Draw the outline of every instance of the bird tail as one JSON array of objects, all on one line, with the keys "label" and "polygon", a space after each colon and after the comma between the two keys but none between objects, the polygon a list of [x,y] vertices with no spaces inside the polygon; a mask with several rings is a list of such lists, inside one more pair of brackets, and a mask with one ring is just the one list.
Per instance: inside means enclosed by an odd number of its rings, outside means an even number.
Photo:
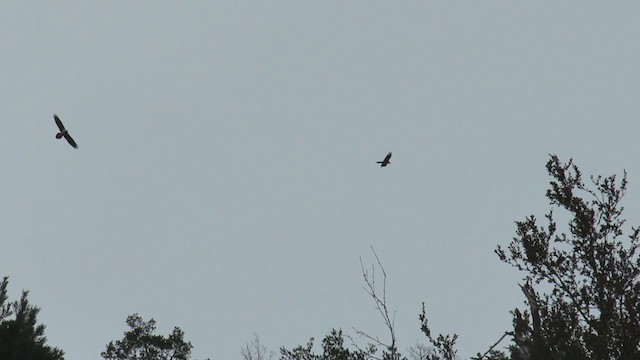
[{"label": "bird tail", "polygon": [[384,162],[382,161],[377,161],[376,163],[378,164],[382,164]]}]

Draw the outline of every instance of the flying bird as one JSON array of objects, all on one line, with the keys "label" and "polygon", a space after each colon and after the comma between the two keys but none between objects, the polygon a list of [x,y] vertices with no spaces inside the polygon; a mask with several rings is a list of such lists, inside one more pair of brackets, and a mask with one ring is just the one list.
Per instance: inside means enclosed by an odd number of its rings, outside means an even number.
[{"label": "flying bird", "polygon": [[78,147],[77,143],[74,140],[70,135],[59,118],[55,113],[54,115],[53,114],[54,118],[56,124],[59,129],[60,132],[56,134],[56,138],[59,139],[63,137],[64,137],[71,146],[77,149]]},{"label": "flying bird", "polygon": [[390,159],[392,155],[392,152],[389,152],[384,159],[385,160],[379,161],[377,163],[382,165],[379,166],[383,167],[388,166],[386,165],[390,164]]}]

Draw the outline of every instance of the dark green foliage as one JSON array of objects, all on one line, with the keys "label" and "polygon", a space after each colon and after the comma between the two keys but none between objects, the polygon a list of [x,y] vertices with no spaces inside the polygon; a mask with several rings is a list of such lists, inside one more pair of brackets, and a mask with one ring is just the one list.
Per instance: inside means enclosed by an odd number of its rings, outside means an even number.
[{"label": "dark green foliage", "polygon": [[125,332],[123,340],[112,341],[108,344],[106,350],[100,354],[104,359],[115,360],[189,360],[192,347],[191,342],[184,342],[184,333],[180,328],[175,327],[172,333],[166,337],[154,334],[156,329],[155,320],[152,319],[146,322],[137,314],[127,316],[126,324],[130,327],[129,331]]},{"label": "dark green foliage", "polygon": [[568,216],[568,228],[563,232],[558,231],[553,209],[546,216],[546,224],[540,227],[534,215],[516,223],[517,235],[506,249],[499,247],[495,250],[500,259],[524,273],[522,290],[527,300],[528,310],[513,309],[513,339],[515,344],[511,348],[511,359],[640,359],[640,262],[638,248],[640,244],[638,227],[625,229],[621,201],[627,189],[626,171],[619,182],[615,175],[607,177],[591,177],[591,187],[583,184],[581,172],[573,162],[562,163],[553,154],[546,165],[552,180],[546,195],[552,206]]},{"label": "dark green foliage", "polygon": [[313,338],[310,339],[306,346],[299,346],[290,351],[284,348],[280,348],[281,360],[365,360],[370,358],[376,351],[375,347],[371,345],[365,350],[350,350],[344,347],[344,337],[341,330],[332,329],[323,341],[323,354],[313,354]]},{"label": "dark green foliage", "polygon": [[456,359],[457,351],[455,350],[455,346],[458,336],[457,334],[449,335],[445,335],[439,334],[436,338],[432,337],[428,322],[426,315],[425,305],[423,301],[422,306],[422,310],[419,316],[421,326],[420,328],[427,338],[429,342],[433,347],[424,353],[424,360],[452,360]]},{"label": "dark green foliage", "polygon": [[47,339],[44,335],[45,326],[41,324],[37,325],[37,315],[41,309],[28,303],[28,291],[23,291],[21,299],[13,302],[7,302],[8,298],[7,293],[8,277],[4,277],[0,284],[0,359],[5,360],[21,360],[25,359],[36,360],[60,360],[64,359],[64,352],[57,348],[53,348],[45,344]]}]

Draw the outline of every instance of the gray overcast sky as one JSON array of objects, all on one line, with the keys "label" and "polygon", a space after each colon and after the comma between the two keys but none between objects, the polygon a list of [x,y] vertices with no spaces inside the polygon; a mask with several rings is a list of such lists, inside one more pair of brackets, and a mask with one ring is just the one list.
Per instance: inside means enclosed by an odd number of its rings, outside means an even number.
[{"label": "gray overcast sky", "polygon": [[[386,338],[382,322],[362,287],[359,257],[368,265],[374,261],[370,248],[375,247],[388,273],[388,302],[393,309],[402,351],[422,338],[417,317],[423,300],[434,332],[458,332],[462,358],[487,349],[510,325],[510,309],[522,305],[517,273],[496,258],[495,245],[508,243],[515,233],[514,221],[533,213],[541,217],[549,208],[544,195],[548,182],[544,166],[550,152],[575,159],[586,175],[629,172],[630,192],[625,203],[630,224],[638,224],[640,184],[638,149],[640,4],[589,2],[410,2],[354,1],[345,2],[117,1],[25,1],[0,4],[0,102],[3,112],[0,275],[9,275],[11,299],[24,288],[41,311],[50,344],[64,349],[67,359],[98,359],[108,341],[121,338],[128,313],[156,318],[161,334],[179,325],[193,344],[195,358],[240,359],[240,349],[256,332],[270,349],[303,344],[313,335],[319,342],[331,327],[358,328]],[[52,114],[57,112],[79,144],[79,151],[56,139]],[[376,164],[389,151],[393,151],[392,165],[381,170]]]}]

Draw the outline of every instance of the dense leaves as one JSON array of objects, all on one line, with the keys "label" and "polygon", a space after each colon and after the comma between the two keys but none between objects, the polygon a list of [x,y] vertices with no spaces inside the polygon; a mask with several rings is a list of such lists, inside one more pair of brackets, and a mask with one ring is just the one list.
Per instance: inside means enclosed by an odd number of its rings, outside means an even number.
[{"label": "dense leaves", "polygon": [[513,309],[514,344],[511,348],[512,359],[640,359],[640,259],[637,251],[640,244],[638,228],[626,228],[621,201],[627,189],[626,171],[620,180],[614,175],[591,177],[591,186],[584,185],[580,169],[571,161],[562,164],[558,158],[552,155],[546,166],[552,180],[546,195],[553,207],[561,211],[561,215],[569,220],[565,231],[559,232],[553,208],[546,216],[545,226],[541,226],[534,215],[516,223],[516,236],[506,249],[498,247],[496,252],[500,259],[524,273],[521,289],[527,300],[528,310]]},{"label": "dense leaves", "polygon": [[365,360],[370,358],[376,351],[375,347],[371,346],[365,350],[349,350],[344,345],[344,337],[341,330],[332,329],[330,333],[323,339],[323,350],[322,354],[315,354],[313,351],[313,338],[310,339],[306,346],[298,346],[292,350],[288,350],[283,347],[280,351],[281,355],[281,360]]},{"label": "dense leaves", "polygon": [[106,350],[101,354],[104,359],[113,360],[189,360],[192,347],[191,342],[184,342],[184,333],[180,328],[176,327],[171,334],[166,337],[154,334],[156,329],[155,320],[144,321],[138,314],[128,316],[126,322],[130,329],[129,331],[125,332],[123,340],[112,341],[108,344]]},{"label": "dense leaves", "polygon": [[57,348],[52,348],[46,344],[46,338],[44,335],[45,326],[41,324],[37,324],[37,316],[40,310],[39,308],[29,303],[28,298],[28,291],[23,291],[20,301],[8,302],[7,294],[8,278],[4,277],[0,284],[0,359],[5,360],[21,360],[25,359],[36,360],[60,360],[64,359],[64,352]]}]

